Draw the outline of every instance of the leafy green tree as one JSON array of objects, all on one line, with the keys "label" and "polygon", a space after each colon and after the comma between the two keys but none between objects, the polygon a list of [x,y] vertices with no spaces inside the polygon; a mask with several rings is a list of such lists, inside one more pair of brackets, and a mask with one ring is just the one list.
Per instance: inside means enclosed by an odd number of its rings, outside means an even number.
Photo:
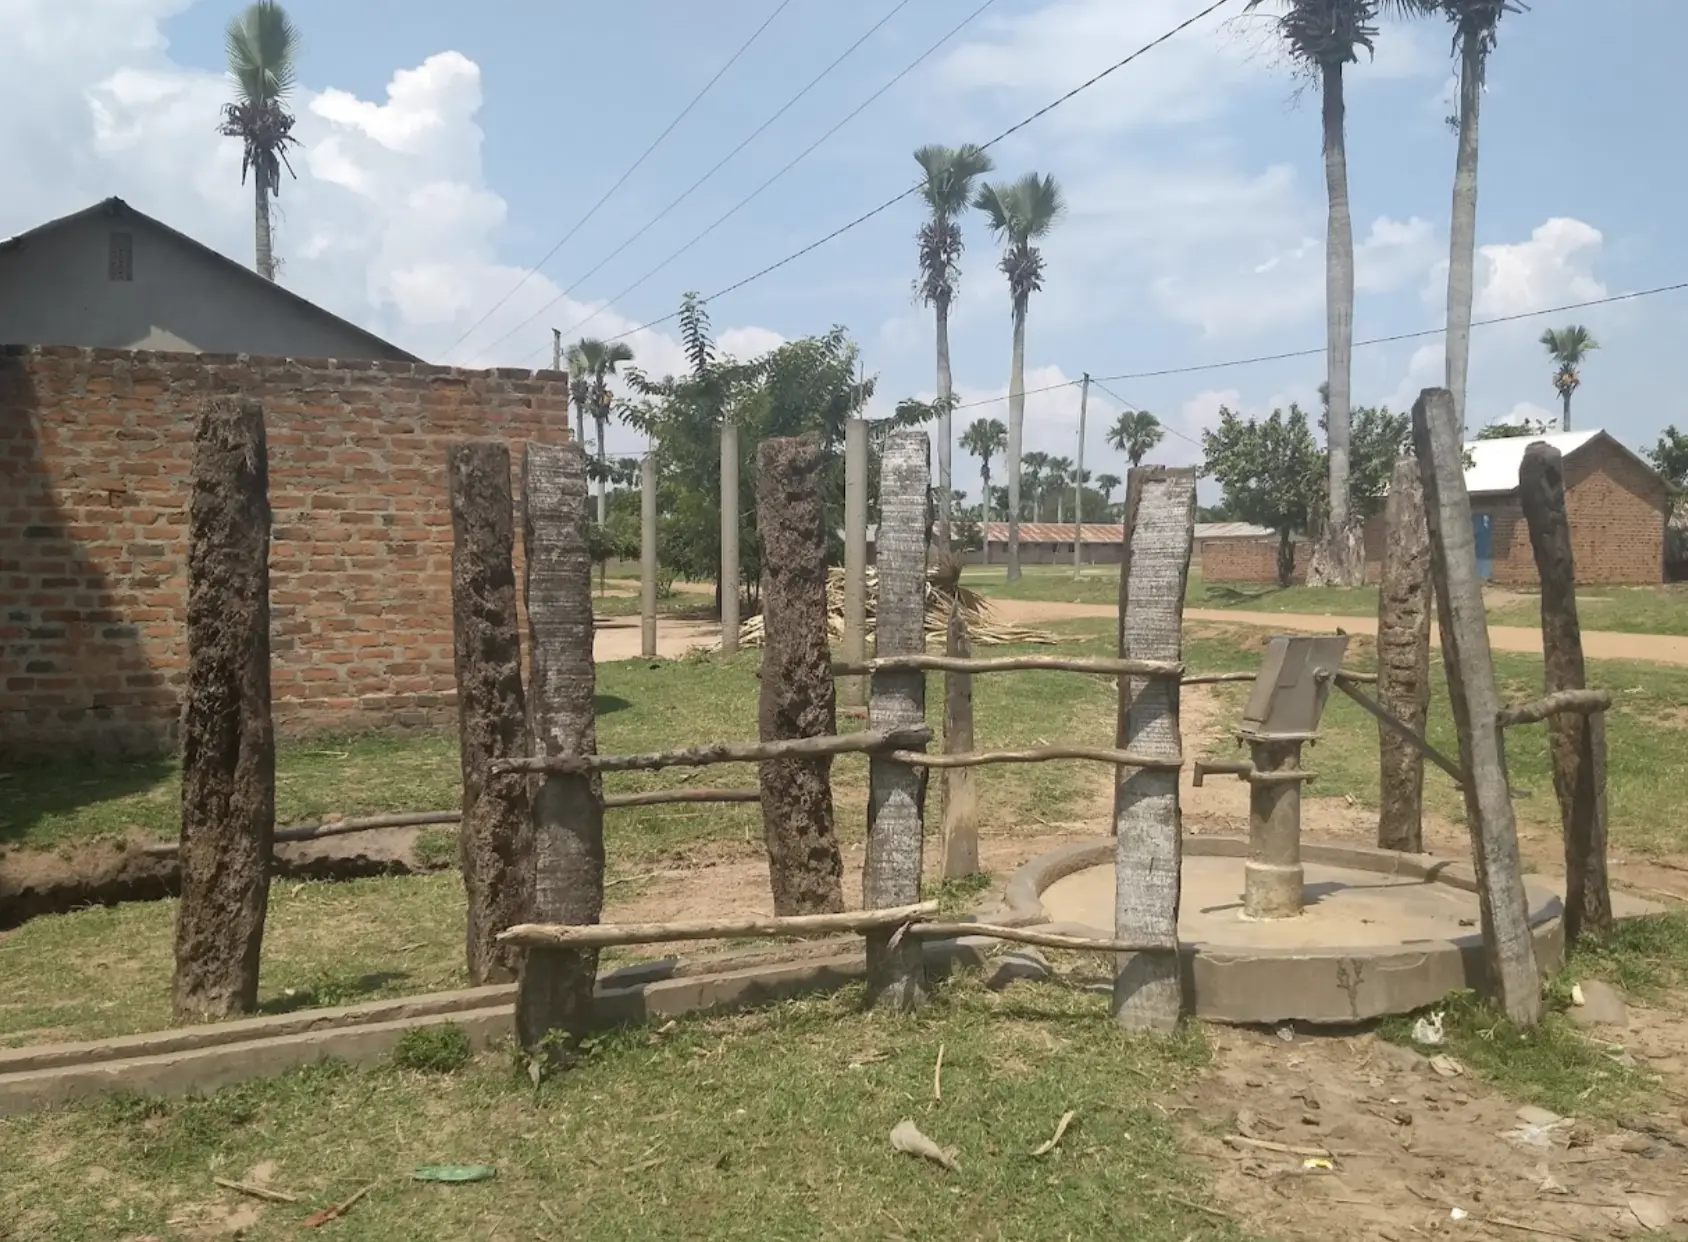
[{"label": "leafy green tree", "polygon": [[1681,432],[1673,424],[1665,428],[1655,446],[1644,453],[1661,475],[1678,488],[1688,488],[1688,433]]},{"label": "leafy green tree", "polygon": [[281,168],[294,175],[286,151],[299,143],[292,133],[295,119],[286,106],[296,79],[295,59],[300,43],[299,31],[280,4],[271,0],[258,0],[229,22],[225,32],[227,67],[234,86],[235,98],[223,106],[219,133],[243,141],[242,183],[251,172],[254,191],[255,269],[265,280],[275,281],[276,273],[270,200],[279,194]]},{"label": "leafy green tree", "polygon": [[1222,486],[1226,510],[1238,520],[1269,527],[1278,534],[1277,576],[1280,586],[1290,586],[1294,570],[1294,535],[1307,531],[1322,499],[1318,475],[1323,461],[1304,410],[1292,404],[1287,415],[1277,409],[1265,420],[1245,419],[1222,406],[1218,428],[1202,432],[1206,472]]},{"label": "leafy green tree", "polygon": [[1139,466],[1144,456],[1164,439],[1164,429],[1155,415],[1145,410],[1128,410],[1120,413],[1106,435],[1108,442],[1116,451],[1125,454],[1132,468]]},{"label": "leafy green tree", "polygon": [[1599,348],[1599,343],[1587,328],[1579,325],[1574,325],[1559,329],[1547,329],[1539,340],[1557,366],[1552,381],[1562,401],[1563,419],[1560,431],[1571,430],[1571,407],[1572,395],[1580,386],[1580,368],[1588,353]]},{"label": "leafy green tree", "polygon": [[[1358,555],[1359,541],[1352,538],[1349,493],[1352,339],[1355,286],[1354,257],[1345,132],[1344,67],[1358,61],[1360,52],[1373,52],[1381,13],[1386,10],[1403,15],[1422,15],[1435,9],[1437,0],[1277,0],[1282,11],[1277,20],[1280,38],[1293,61],[1319,79],[1322,104],[1322,139],[1328,202],[1326,255],[1327,381],[1329,395],[1328,470],[1329,519],[1323,548],[1310,567],[1310,576],[1337,585],[1361,585],[1364,574],[1363,556]],[[1267,0],[1248,0],[1249,11],[1260,8]]]},{"label": "leafy green tree", "polygon": [[1026,319],[1031,294],[1043,288],[1044,259],[1035,242],[1045,237],[1066,210],[1063,196],[1053,176],[1028,173],[1012,183],[982,185],[974,204],[987,215],[992,231],[1005,248],[998,266],[1009,282],[1013,326],[1007,454],[1009,543],[1007,577],[1012,581],[1020,578],[1018,535],[1021,493],[1021,450],[1024,414],[1024,367]]},{"label": "leafy green tree", "polygon": [[1518,422],[1497,422],[1486,425],[1477,432],[1475,438],[1480,441],[1524,437],[1539,437],[1550,433],[1550,428],[1546,423],[1540,420],[1526,418]]},{"label": "leafy green tree", "polygon": [[953,489],[951,416],[954,403],[949,341],[949,314],[957,292],[960,259],[964,248],[960,219],[972,200],[976,179],[994,169],[990,157],[976,145],[969,144],[954,148],[938,145],[923,146],[913,154],[925,174],[921,192],[930,214],[917,235],[920,274],[917,287],[921,300],[934,309],[936,323],[938,454],[938,485],[940,489],[939,532],[947,534],[950,517],[948,489]]}]

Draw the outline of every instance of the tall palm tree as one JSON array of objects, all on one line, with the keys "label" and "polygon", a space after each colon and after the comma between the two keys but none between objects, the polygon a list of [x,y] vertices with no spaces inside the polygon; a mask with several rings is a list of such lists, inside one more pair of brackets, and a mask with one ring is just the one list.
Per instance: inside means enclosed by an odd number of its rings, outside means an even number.
[{"label": "tall palm tree", "polygon": [[592,402],[591,379],[583,363],[571,348],[566,359],[569,378],[570,394],[575,410],[575,439],[584,449],[586,441],[585,425]]},{"label": "tall palm tree", "polygon": [[1068,488],[1073,482],[1074,463],[1072,459],[1064,456],[1051,458],[1046,467],[1045,484],[1055,490],[1057,505],[1056,522],[1061,523],[1065,521],[1064,502]]},{"label": "tall palm tree", "polygon": [[1127,456],[1130,465],[1134,468],[1140,465],[1144,456],[1164,439],[1164,429],[1157,418],[1147,410],[1127,410],[1120,413],[1107,434],[1107,440],[1111,447]]},{"label": "tall palm tree", "polygon": [[1048,454],[1037,451],[1023,453],[1021,460],[1022,485],[1027,495],[1025,500],[1031,521],[1041,520],[1041,502],[1051,458]]},{"label": "tall palm tree", "polygon": [[295,82],[295,58],[299,45],[299,32],[280,4],[271,0],[258,0],[229,22],[224,35],[229,74],[235,87],[235,99],[224,105],[219,133],[243,140],[242,184],[251,172],[255,198],[255,268],[262,277],[274,282],[276,270],[269,199],[279,194],[281,168],[293,175],[286,149],[299,143],[292,133],[295,118],[284,106]]},{"label": "tall palm tree", "polygon": [[1013,329],[1007,455],[1009,503],[1008,580],[1020,579],[1018,524],[1019,520],[1021,448],[1024,412],[1024,363],[1026,318],[1031,294],[1041,289],[1045,262],[1041,252],[1033,243],[1046,236],[1065,210],[1064,198],[1053,176],[1032,172],[1011,183],[987,183],[980,187],[974,204],[987,215],[992,231],[1005,248],[998,266],[1007,278],[1011,299]]},{"label": "tall palm tree", "polygon": [[1563,406],[1562,432],[1571,430],[1571,407],[1572,395],[1580,385],[1580,366],[1589,352],[1599,348],[1599,343],[1587,328],[1579,325],[1574,325],[1561,329],[1548,329],[1539,340],[1558,366],[1552,381],[1561,398]]},{"label": "tall palm tree", "polygon": [[1446,384],[1453,396],[1456,410],[1463,427],[1470,353],[1470,335],[1475,276],[1475,240],[1477,205],[1480,107],[1488,55],[1495,46],[1499,19],[1507,12],[1522,11],[1516,0],[1440,0],[1440,7],[1455,27],[1454,46],[1460,61],[1457,153],[1450,227],[1450,258],[1446,322]]},{"label": "tall palm tree", "polygon": [[1000,419],[978,418],[962,434],[960,442],[964,451],[979,458],[982,484],[982,512],[984,531],[984,561],[989,563],[989,537],[988,530],[992,495],[990,463],[993,457],[1002,451],[1007,442],[1007,431]]},{"label": "tall palm tree", "polygon": [[590,390],[588,407],[595,423],[596,437],[596,458],[600,465],[598,481],[598,520],[601,526],[607,519],[607,495],[605,465],[606,452],[605,448],[606,426],[612,412],[612,404],[606,381],[619,364],[632,361],[634,354],[624,341],[606,342],[593,338],[584,338],[569,347],[568,360],[571,377],[571,392],[578,381],[575,377],[590,378]]},{"label": "tall palm tree", "polygon": [[1096,477],[1094,485],[1102,498],[1105,509],[1111,507],[1111,495],[1124,483],[1120,478],[1109,473],[1105,473]]},{"label": "tall palm tree", "polygon": [[[1309,567],[1309,581],[1328,585],[1361,585],[1364,573],[1363,550],[1350,514],[1350,424],[1352,339],[1355,280],[1351,213],[1349,203],[1345,132],[1344,67],[1358,61],[1360,49],[1372,52],[1378,32],[1376,23],[1384,9],[1403,16],[1426,14],[1435,8],[1438,0],[1276,0],[1284,12],[1277,18],[1279,34],[1292,60],[1319,78],[1322,100],[1322,138],[1328,201],[1326,260],[1327,378],[1330,394],[1327,433],[1329,476],[1329,516],[1323,545]],[[1268,0],[1248,0],[1249,11],[1261,7]]]},{"label": "tall palm tree", "polygon": [[952,472],[952,421],[953,390],[949,346],[949,312],[956,295],[960,259],[964,246],[959,220],[973,197],[975,180],[995,167],[989,156],[974,144],[953,148],[937,145],[922,146],[913,154],[926,176],[921,192],[931,213],[917,234],[920,275],[917,287],[922,302],[934,308],[936,325],[939,497],[939,537],[942,548],[947,551],[950,539]]}]

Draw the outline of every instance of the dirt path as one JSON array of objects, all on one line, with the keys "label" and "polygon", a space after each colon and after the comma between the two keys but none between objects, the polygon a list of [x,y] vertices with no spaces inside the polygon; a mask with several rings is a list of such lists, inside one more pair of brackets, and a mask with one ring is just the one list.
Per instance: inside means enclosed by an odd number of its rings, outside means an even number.
[{"label": "dirt path", "polygon": [[[1268,628],[1291,632],[1330,632],[1339,626],[1352,635],[1376,635],[1375,617],[1300,614],[1230,610],[1188,609],[1184,615],[1187,621],[1225,623]],[[1592,631],[1582,632],[1585,653],[1589,659],[1629,659],[1688,667],[1688,637]],[[1112,606],[1049,601],[991,599],[992,609],[1005,621],[1026,626],[1064,620],[1115,617],[1118,611]],[[1540,654],[1540,632],[1532,627],[1489,626],[1490,645],[1497,651],[1530,654]]]}]

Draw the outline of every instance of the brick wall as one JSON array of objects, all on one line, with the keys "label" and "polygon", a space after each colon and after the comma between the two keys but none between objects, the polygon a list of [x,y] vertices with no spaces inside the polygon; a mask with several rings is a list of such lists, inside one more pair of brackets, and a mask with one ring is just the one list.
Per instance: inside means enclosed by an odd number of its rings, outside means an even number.
[{"label": "brick wall", "polygon": [[[1578,583],[1589,585],[1655,585],[1664,581],[1664,531],[1669,508],[1668,494],[1659,478],[1605,439],[1596,439],[1566,462],[1566,505]],[[1473,512],[1492,512],[1494,519],[1494,584],[1534,588],[1540,583],[1520,502],[1513,496],[1494,499],[1474,498]]]},{"label": "brick wall", "polygon": [[273,698],[277,728],[289,731],[445,723],[454,712],[450,579],[451,529],[443,458],[448,442],[469,437],[510,441],[519,484],[520,443],[568,438],[567,384],[562,374],[509,369],[475,372],[419,364],[276,359],[81,349],[0,346],[0,755],[74,746],[102,753],[141,753],[173,743],[185,652],[186,517],[193,429],[201,401],[215,392],[241,392],[265,407],[270,459]]},{"label": "brick wall", "polygon": [[[1215,538],[1202,541],[1198,555],[1198,561],[1204,582],[1273,583],[1277,582],[1277,561],[1278,539],[1266,538]],[[1296,539],[1295,544],[1295,567],[1291,580],[1297,584],[1305,582],[1306,564],[1309,550],[1304,540]]]}]

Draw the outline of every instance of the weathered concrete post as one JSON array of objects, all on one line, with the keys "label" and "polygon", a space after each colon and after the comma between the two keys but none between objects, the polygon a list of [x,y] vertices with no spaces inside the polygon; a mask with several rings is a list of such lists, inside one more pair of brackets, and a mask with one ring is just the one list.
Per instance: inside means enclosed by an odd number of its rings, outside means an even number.
[{"label": "weathered concrete post", "polygon": [[1265,739],[1249,739],[1253,771],[1250,775],[1250,853],[1244,864],[1244,917],[1256,919],[1297,918],[1303,911],[1304,870],[1300,856],[1301,762],[1302,742]]},{"label": "weathered concrete post", "polygon": [[657,539],[657,464],[654,449],[648,449],[641,462],[641,656],[647,660],[657,657],[657,622],[656,607],[658,562]]},{"label": "weathered concrete post", "polygon": [[1414,449],[1424,490],[1443,657],[1466,780],[1464,790],[1479,897],[1490,988],[1507,1016],[1524,1028],[1537,1024],[1543,1011],[1540,982],[1520,865],[1515,821],[1506,774],[1503,738],[1497,715],[1500,710],[1477,564],[1469,497],[1465,488],[1461,424],[1452,393],[1445,389],[1425,389],[1413,408]]},{"label": "weathered concrete post", "polygon": [[[832,735],[836,732],[835,690],[828,637],[822,449],[818,435],[764,440],[758,447],[757,482],[758,529],[763,543],[761,591],[765,633],[760,675],[759,737],[763,741]],[[760,764],[761,801],[775,915],[838,913],[844,909],[841,855],[835,831],[829,757],[776,759]]]},{"label": "weathered concrete post", "polygon": [[[924,431],[902,431],[888,436],[881,460],[881,515],[877,537],[878,599],[876,616],[877,654],[882,657],[924,652],[924,605],[927,554],[926,515],[930,473],[930,443]],[[869,908],[897,907],[920,900],[926,771],[877,754],[870,758],[869,814],[863,884],[864,905]],[[923,962],[918,939],[874,931],[867,936],[867,991],[869,1004],[904,1009],[916,1007],[925,997]],[[925,718],[925,673],[918,671],[892,671],[873,674],[868,726],[877,731],[922,725]]]},{"label": "weathered concrete post", "polygon": [[174,1012],[179,1019],[208,1019],[256,1009],[274,827],[275,760],[269,664],[269,506],[267,490],[267,448],[262,407],[254,401],[219,396],[206,403],[196,429],[190,506],[187,599],[188,669],[181,732],[180,904],[175,926]]},{"label": "weathered concrete post", "polygon": [[[1385,539],[1379,595],[1377,643],[1379,672],[1378,701],[1384,710],[1419,735],[1424,735],[1428,716],[1430,683],[1429,660],[1432,595],[1429,538],[1418,466],[1410,456],[1396,462],[1385,510]],[[1422,832],[1424,757],[1421,751],[1396,732],[1379,725],[1380,779],[1379,848],[1414,853],[1424,852]]]},{"label": "weathered concrete post", "polygon": [[485,441],[452,445],[447,452],[449,495],[453,525],[452,584],[455,677],[457,686],[462,782],[462,815],[459,831],[459,859],[467,900],[466,957],[469,980],[473,986],[515,979],[520,955],[515,946],[499,944],[496,934],[531,917],[534,874],[532,810],[526,777],[488,775],[492,760],[527,757],[530,748],[521,671],[521,651],[513,561],[514,525],[510,454],[505,444]]},{"label": "weathered concrete post", "polygon": [[[1585,931],[1602,938],[1611,936],[1613,921],[1607,872],[1606,743],[1603,713],[1563,713],[1548,718],[1556,793],[1561,807],[1567,878],[1565,927],[1568,946]],[[1526,447],[1520,471],[1520,496],[1540,577],[1545,692],[1586,689],[1586,674],[1575,591],[1575,572],[1566,508],[1561,452],[1540,441]]]},{"label": "weathered concrete post", "polygon": [[[542,757],[595,754],[595,677],[585,457],[578,445],[545,446],[529,442],[525,450],[523,472],[526,603],[530,640],[529,699],[534,748]],[[586,925],[600,921],[603,899],[604,841],[601,779],[595,774],[547,773],[535,793],[535,921]],[[566,1062],[592,1021],[597,949],[528,948],[522,964],[516,1007],[517,1038],[530,1055],[553,1064]]]},{"label": "weathered concrete post", "polygon": [[[845,424],[845,476],[843,656],[846,661],[862,661],[866,654],[866,551],[868,424],[861,418],[851,418]],[[848,676],[841,684],[846,705],[861,707],[867,702],[866,678]]]},{"label": "weathered concrete post", "polygon": [[[1161,951],[1118,955],[1112,1005],[1115,1021],[1129,1029],[1168,1031],[1177,1025],[1182,1006],[1178,924],[1182,858],[1178,771],[1123,769],[1116,788],[1114,827],[1116,838],[1116,938],[1165,946]],[[1196,495],[1195,470],[1137,466],[1129,472],[1124,521],[1124,560],[1121,571],[1118,653],[1121,658],[1181,661],[1181,622],[1192,550]],[[1121,678],[1117,747],[1159,757],[1182,756],[1179,716],[1180,686],[1176,678]]]},{"label": "weathered concrete post", "polygon": [[740,536],[739,439],[736,425],[728,414],[722,423],[720,436],[721,522],[721,650],[725,656],[738,651],[740,620]]}]

